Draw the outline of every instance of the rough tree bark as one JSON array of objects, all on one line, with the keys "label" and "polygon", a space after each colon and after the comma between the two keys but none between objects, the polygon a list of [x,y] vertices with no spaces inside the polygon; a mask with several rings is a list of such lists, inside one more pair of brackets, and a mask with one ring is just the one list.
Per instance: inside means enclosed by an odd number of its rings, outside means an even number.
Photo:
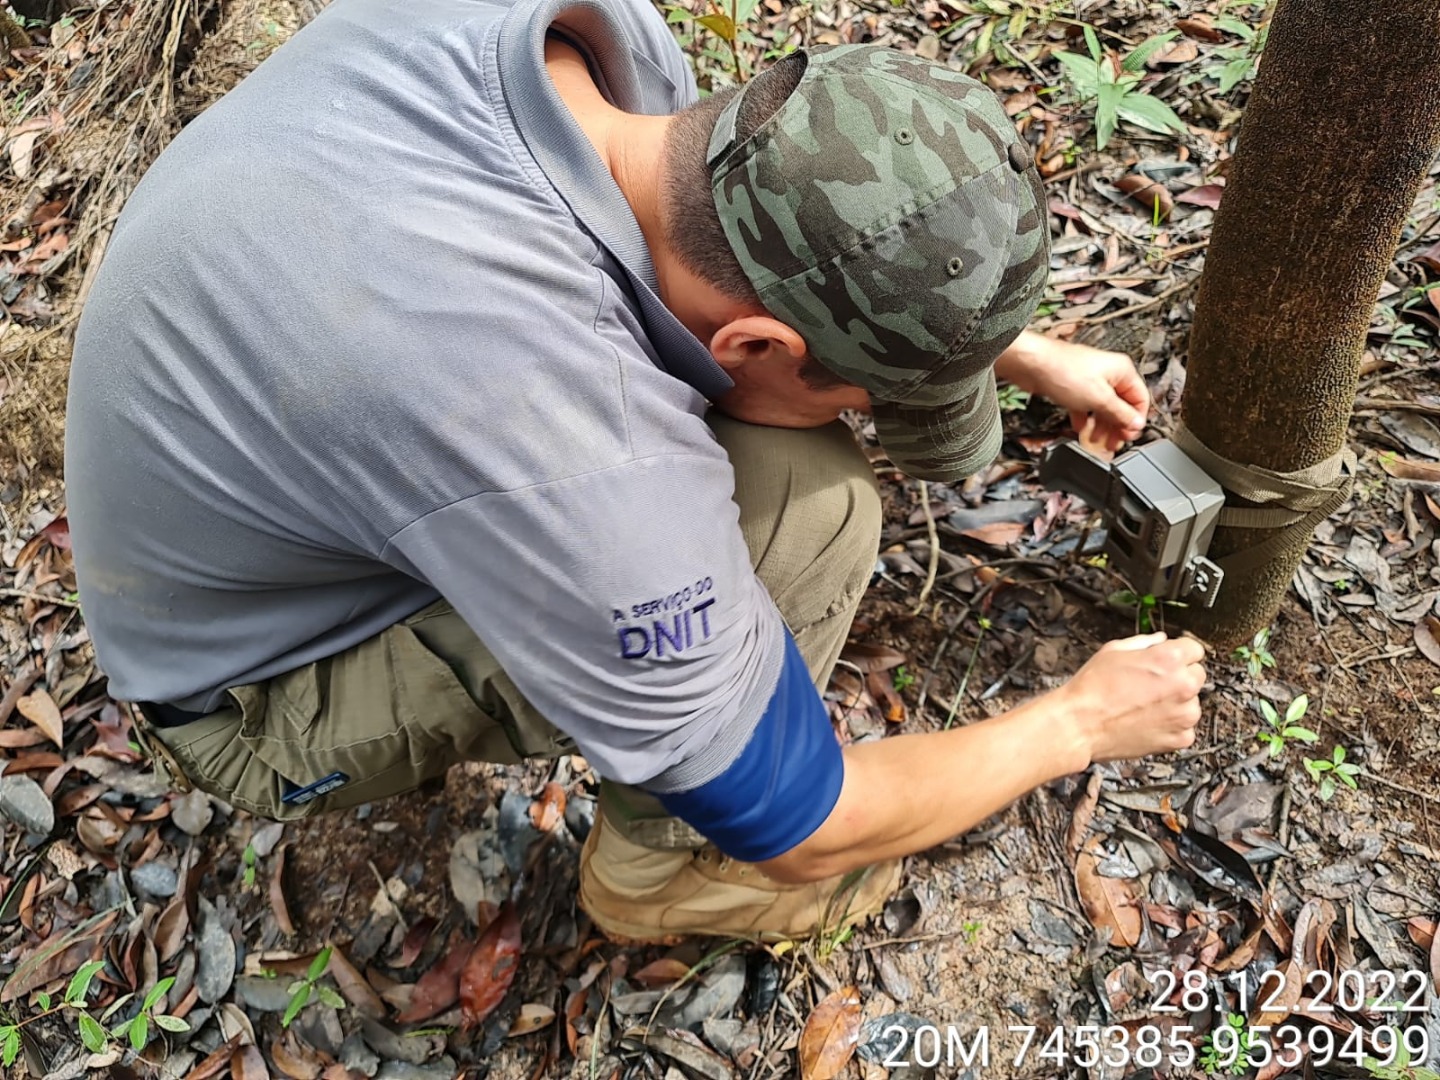
[{"label": "rough tree bark", "polygon": [[[1408,212],[1440,146],[1440,2],[1430,0],[1278,0],[1257,80],[1247,107],[1199,287],[1182,414],[1186,425],[1205,446],[1234,461],[1286,473],[1308,468],[1342,451],[1355,395],[1367,326]],[[1188,627],[1224,649],[1243,642],[1272,621],[1309,537],[1256,571],[1228,575],[1213,610],[1187,609],[1181,613]],[[1212,555],[1223,556],[1254,546],[1273,534],[1271,530],[1221,528],[1212,545]],[[1230,494],[1229,505],[1251,505]]]}]

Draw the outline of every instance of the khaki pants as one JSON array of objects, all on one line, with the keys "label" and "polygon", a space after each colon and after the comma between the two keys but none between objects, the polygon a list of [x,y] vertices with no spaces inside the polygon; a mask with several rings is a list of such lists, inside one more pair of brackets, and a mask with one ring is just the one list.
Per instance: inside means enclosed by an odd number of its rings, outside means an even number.
[{"label": "khaki pants", "polygon": [[[573,744],[529,704],[493,656],[448,603],[441,600],[341,654],[260,683],[230,688],[231,705],[191,723],[163,729],[141,721],[158,762],[178,788],[196,787],[257,815],[284,820],[339,810],[409,791],[461,761],[513,762],[574,752]],[[880,501],[872,469],[843,422],[805,431],[747,425],[712,412],[708,421],[732,460],[742,529],[755,568],[790,628],[818,686],[823,688],[848,634],[848,629],[875,564],[881,521]],[[636,842],[656,847],[689,846],[701,840],[639,789],[602,784],[604,811]],[[346,782],[300,805],[281,801],[288,784],[305,788],[340,773]]]}]

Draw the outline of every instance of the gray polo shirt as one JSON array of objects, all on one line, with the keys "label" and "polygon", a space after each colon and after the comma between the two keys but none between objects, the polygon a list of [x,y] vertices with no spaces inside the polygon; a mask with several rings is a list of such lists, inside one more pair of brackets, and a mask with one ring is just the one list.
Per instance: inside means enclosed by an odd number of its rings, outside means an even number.
[{"label": "gray polo shirt", "polygon": [[450,600],[539,710],[572,736],[604,775],[670,792],[709,782],[737,758],[775,694],[787,649],[784,623],[752,571],[738,524],[730,464],[702,419],[706,400],[730,385],[707,351],[660,305],[644,240],[618,188],[555,93],[542,65],[543,35],[552,22],[587,50],[604,93],[628,112],[671,113],[696,96],[684,59],[649,1],[338,0],[177,138],[143,179],[120,218],[78,328],[69,401],[67,480],[80,591],[100,662],[117,697],[212,709],[227,686],[255,682],[345,649],[442,596]]}]

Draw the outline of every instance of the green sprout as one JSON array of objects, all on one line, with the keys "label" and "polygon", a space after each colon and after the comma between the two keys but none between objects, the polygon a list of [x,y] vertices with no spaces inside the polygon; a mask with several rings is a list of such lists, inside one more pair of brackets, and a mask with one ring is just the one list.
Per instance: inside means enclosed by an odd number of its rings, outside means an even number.
[{"label": "green sprout", "polygon": [[1360,767],[1346,761],[1347,750],[1338,744],[1333,750],[1331,759],[1304,759],[1304,767],[1319,786],[1319,796],[1322,801],[1328,801],[1336,793],[1335,779],[1352,789],[1358,790],[1358,784],[1354,777],[1360,773]]},{"label": "green sprout", "polygon": [[1199,1063],[1206,1075],[1213,1076],[1223,1072],[1238,1076],[1247,1072],[1249,1067],[1248,1057],[1253,1045],[1253,1035],[1249,1029],[1244,1015],[1231,1013],[1226,1016],[1225,1024],[1234,1034],[1234,1057],[1219,1047],[1214,1034],[1207,1034],[1201,1042]]},{"label": "green sprout", "polygon": [[1234,657],[1246,664],[1247,670],[1252,678],[1258,678],[1266,668],[1276,668],[1276,660],[1268,648],[1271,632],[1268,627],[1257,632],[1249,645],[1241,645],[1234,652]]},{"label": "green sprout", "polygon": [[257,854],[252,842],[247,844],[242,854],[242,862],[244,867],[243,878],[243,884],[246,889],[252,888],[255,884],[256,876]]},{"label": "green sprout", "polygon": [[1271,758],[1279,757],[1283,753],[1288,739],[1294,738],[1311,745],[1320,739],[1317,733],[1297,723],[1304,717],[1308,708],[1308,695],[1300,695],[1287,706],[1283,719],[1271,703],[1263,699],[1259,700],[1259,708],[1270,730],[1259,731],[1256,735],[1257,740],[1269,747]]},{"label": "green sprout", "polygon": [[901,665],[895,671],[892,677],[892,684],[894,689],[898,692],[902,692],[913,685],[916,680],[914,675],[908,672],[905,665]]},{"label": "green sprout", "polygon": [[1010,384],[1005,384],[997,388],[997,398],[1000,410],[1004,412],[1022,411],[1026,408],[1031,398],[1030,393]]},{"label": "green sprout", "polygon": [[328,969],[333,947],[325,946],[313,959],[304,978],[288,987],[291,997],[281,1020],[282,1027],[287,1029],[302,1009],[308,1004],[313,996],[332,1009],[341,1010],[345,1005],[344,1000],[333,988],[317,983]]},{"label": "green sprout", "polygon": [[1097,149],[1104,149],[1122,119],[1148,130],[1162,134],[1187,132],[1186,125],[1168,104],[1138,89],[1146,61],[1179,34],[1175,31],[1150,38],[1135,48],[1116,63],[1114,58],[1103,51],[1093,27],[1083,26],[1089,56],[1060,51],[1054,54],[1065,70],[1077,99],[1083,103],[1094,99]]}]

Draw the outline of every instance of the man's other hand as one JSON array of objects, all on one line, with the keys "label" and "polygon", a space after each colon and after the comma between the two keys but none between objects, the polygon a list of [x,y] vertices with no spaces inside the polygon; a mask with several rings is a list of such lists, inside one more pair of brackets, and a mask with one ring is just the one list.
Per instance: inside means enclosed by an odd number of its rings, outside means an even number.
[{"label": "man's other hand", "polygon": [[1142,433],[1150,403],[1148,389],[1130,357],[1025,331],[996,362],[996,375],[1029,392],[1036,393],[1068,411],[1073,425],[1088,449],[1113,453]]},{"label": "man's other hand", "polygon": [[1198,694],[1205,683],[1204,648],[1192,638],[1167,639],[1163,632],[1112,641],[1103,646],[1057,693],[1065,700],[1062,709],[1078,724],[1092,761],[1140,758],[1147,755],[1186,748],[1193,744],[1201,712]]}]

